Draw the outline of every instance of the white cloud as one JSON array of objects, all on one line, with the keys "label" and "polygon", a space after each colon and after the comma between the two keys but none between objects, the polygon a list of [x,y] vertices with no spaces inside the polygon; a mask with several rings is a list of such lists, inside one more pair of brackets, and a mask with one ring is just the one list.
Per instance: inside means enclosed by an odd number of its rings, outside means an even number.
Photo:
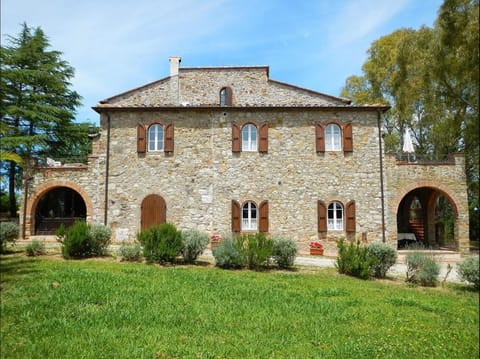
[{"label": "white cloud", "polygon": [[[73,81],[74,89],[84,97],[84,106],[93,106],[101,99],[168,75],[168,56],[187,51],[193,51],[201,46],[201,38],[212,34],[230,20],[221,13],[223,0],[198,1],[192,0],[180,0],[165,1],[143,0],[140,7],[138,0],[106,1],[91,0],[77,1],[68,1],[52,0],[41,2],[37,0],[2,0],[2,34],[17,35],[20,31],[20,24],[25,21],[30,28],[40,26],[49,38],[53,49],[62,51],[65,59],[76,69],[76,75]],[[162,62],[160,68],[152,68],[156,62]],[[89,117],[95,118],[95,114],[91,113]]]},{"label": "white cloud", "polygon": [[52,48],[63,52],[64,57],[77,71],[72,87],[84,97],[78,120],[97,120],[99,115],[88,109],[100,100],[168,75],[168,57],[172,55],[182,56],[182,66],[250,65],[270,65],[272,78],[336,95],[348,76],[359,71],[371,42],[394,29],[392,24],[401,17],[401,26],[409,26],[412,21],[430,13],[434,16],[441,0],[325,0],[317,1],[261,0],[65,0],[0,0],[2,34],[17,35],[24,20],[31,27],[40,26],[51,40]]},{"label": "white cloud", "polygon": [[344,47],[363,38],[370,38],[376,30],[405,8],[411,0],[350,0],[338,9],[338,14],[329,25],[329,42],[335,47]]}]

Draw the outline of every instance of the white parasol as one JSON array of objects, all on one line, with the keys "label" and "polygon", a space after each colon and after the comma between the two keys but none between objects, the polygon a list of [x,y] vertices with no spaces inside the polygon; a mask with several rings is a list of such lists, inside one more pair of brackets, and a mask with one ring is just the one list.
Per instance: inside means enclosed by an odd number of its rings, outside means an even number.
[{"label": "white parasol", "polygon": [[402,149],[405,154],[406,152],[408,156],[408,160],[410,160],[409,154],[415,152],[409,129],[407,128],[405,128],[405,130],[403,142],[403,149]]}]

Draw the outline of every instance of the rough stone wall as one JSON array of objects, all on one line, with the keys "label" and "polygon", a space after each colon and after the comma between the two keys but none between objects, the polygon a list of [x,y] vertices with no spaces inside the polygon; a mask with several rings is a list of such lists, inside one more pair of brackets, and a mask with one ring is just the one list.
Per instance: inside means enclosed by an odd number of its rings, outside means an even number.
[{"label": "rough stone wall", "polygon": [[447,164],[440,164],[402,163],[396,161],[395,156],[389,155],[385,156],[385,175],[386,220],[387,238],[392,244],[396,243],[397,235],[397,226],[396,215],[400,202],[407,193],[417,188],[426,187],[435,189],[445,194],[453,203],[457,210],[458,214],[455,232],[455,237],[458,242],[460,251],[464,252],[468,252],[469,244],[469,227],[467,191],[465,169],[465,161],[463,155],[459,154],[454,156],[454,162]]},{"label": "rough stone wall", "polygon": [[234,68],[223,67],[219,68],[181,68],[178,76],[169,77],[107,100],[109,106],[127,107],[138,106],[142,107],[189,106],[218,106],[220,101],[220,88],[227,86],[231,88],[233,93],[233,105],[241,107],[262,106],[345,106],[347,102],[338,98],[303,89],[268,79],[268,67],[238,67]]},{"label": "rough stone wall", "polygon": [[[351,200],[356,200],[356,215],[357,235],[365,232],[369,240],[381,239],[380,185],[377,118],[376,113],[320,110],[291,111],[265,110],[201,110],[185,109],[176,111],[116,113],[112,114],[108,214],[110,227],[123,239],[134,237],[140,226],[141,201],[148,195],[153,193],[163,196],[167,205],[167,219],[183,229],[195,228],[212,233],[229,233],[231,229],[231,200],[260,202],[268,199],[270,233],[275,236],[289,236],[305,246],[309,240],[317,240],[317,200],[331,201],[337,200],[345,204]],[[173,122],[175,127],[175,149],[173,155],[148,153],[139,155],[136,151],[136,127],[139,122],[148,123],[155,121],[166,123]],[[332,152],[321,154],[315,153],[315,122],[353,122],[354,153]],[[242,123],[248,121],[269,124],[268,154],[254,152],[231,153],[232,122]],[[344,231],[333,231],[328,233],[327,247],[335,248],[334,239],[346,235]]]},{"label": "rough stone wall", "polygon": [[[382,240],[380,169],[378,143],[377,114],[373,111],[345,109],[241,109],[235,108],[197,109],[185,108],[177,110],[117,112],[111,113],[110,159],[107,223],[113,229],[115,240],[133,240],[140,228],[141,202],[148,194],[158,194],[165,199],[167,207],[167,219],[182,229],[196,228],[211,234],[229,234],[231,229],[231,200],[260,202],[269,200],[269,229],[271,235],[289,237],[298,241],[304,252],[310,240],[322,240],[330,253],[336,250],[335,240],[346,235],[345,231],[329,231],[326,238],[319,238],[317,231],[317,200],[347,202],[356,200],[356,238],[371,241]],[[463,155],[455,156],[455,164],[443,165],[398,164],[393,156],[385,155],[384,159],[385,223],[387,241],[395,246],[397,229],[396,217],[399,203],[408,192],[419,187],[435,188],[448,196],[457,208],[458,216],[455,234],[461,250],[468,248],[468,210]],[[40,197],[55,186],[67,186],[79,192],[87,203],[87,221],[95,223],[103,223],[104,215],[107,133],[106,115],[101,115],[102,132],[93,145],[94,153],[90,158],[88,166],[37,168],[30,186],[27,202],[26,231],[28,237],[33,224],[34,208]],[[153,122],[174,123],[175,148],[173,154],[155,153],[137,154],[136,124]],[[335,152],[315,153],[315,123],[351,122],[353,130],[353,153]],[[232,123],[241,124],[248,121],[260,124],[269,123],[268,153],[250,152],[232,153]]]},{"label": "rough stone wall", "polygon": [[[90,156],[88,165],[82,165],[78,166],[66,165],[55,167],[37,167],[28,186],[29,188],[27,197],[23,196],[21,205],[20,228],[25,228],[25,237],[27,238],[33,234],[35,209],[42,196],[50,190],[56,187],[67,187],[72,189],[79,193],[85,202],[87,209],[87,221],[91,223],[103,223],[104,195],[105,175],[104,177],[105,165],[105,154],[98,156]],[[23,211],[25,208],[27,215],[23,219]]]}]

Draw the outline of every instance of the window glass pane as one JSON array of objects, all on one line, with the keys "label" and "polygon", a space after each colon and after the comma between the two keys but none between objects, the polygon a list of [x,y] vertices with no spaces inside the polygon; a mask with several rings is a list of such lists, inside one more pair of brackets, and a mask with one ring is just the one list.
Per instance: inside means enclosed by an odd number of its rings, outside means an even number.
[{"label": "window glass pane", "polygon": [[159,151],[163,150],[163,128],[160,124],[156,124],[151,126],[150,126],[148,130],[148,150],[151,151]]},{"label": "window glass pane", "polygon": [[220,106],[224,107],[226,103],[226,90],[227,89],[223,88],[220,93]]},{"label": "window glass pane", "polygon": [[256,151],[257,149],[257,129],[254,125],[250,124],[248,124],[242,128],[242,150],[245,151]]},{"label": "window glass pane", "polygon": [[242,230],[256,230],[257,228],[257,209],[254,203],[250,202],[248,202],[243,205],[242,210]]},{"label": "window glass pane", "polygon": [[337,208],[336,213],[336,218],[342,218],[343,216],[343,214],[341,208]]},{"label": "window glass pane", "polygon": [[329,204],[327,212],[328,219],[327,220],[327,229],[330,230],[343,230],[343,208],[341,204],[337,202],[332,202],[334,203]]},{"label": "window glass pane", "polygon": [[339,126],[335,124],[331,124],[326,127],[325,132],[326,150],[329,151],[340,151],[341,149],[341,131]]},{"label": "window glass pane", "polygon": [[249,137],[248,128],[246,127],[245,126],[242,130],[242,149],[247,150],[249,149]]}]

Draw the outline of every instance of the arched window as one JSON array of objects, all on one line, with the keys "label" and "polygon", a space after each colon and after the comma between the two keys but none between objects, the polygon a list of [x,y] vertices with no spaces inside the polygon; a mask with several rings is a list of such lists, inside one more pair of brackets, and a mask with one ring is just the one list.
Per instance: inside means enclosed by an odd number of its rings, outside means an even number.
[{"label": "arched window", "polygon": [[164,149],[164,133],[163,126],[159,124],[152,124],[148,129],[148,151],[152,152],[153,151],[163,151]]},{"label": "arched window", "polygon": [[256,204],[250,201],[247,201],[242,207],[242,231],[247,230],[257,230],[258,226],[257,212],[257,208]]},{"label": "arched window", "polygon": [[242,129],[242,151],[257,151],[257,141],[258,135],[256,126],[252,124],[246,124]]},{"label": "arched window", "polygon": [[325,131],[325,145],[326,151],[341,151],[342,149],[341,138],[341,131],[340,127],[336,124],[330,124],[326,126]]},{"label": "arched window", "polygon": [[220,91],[220,106],[223,107],[228,106],[232,106],[232,92],[231,88],[227,87],[223,87]]},{"label": "arched window", "polygon": [[337,202],[333,202],[329,204],[327,212],[328,218],[327,222],[328,228],[328,230],[343,230],[344,226],[344,222],[343,207],[341,203]]}]

